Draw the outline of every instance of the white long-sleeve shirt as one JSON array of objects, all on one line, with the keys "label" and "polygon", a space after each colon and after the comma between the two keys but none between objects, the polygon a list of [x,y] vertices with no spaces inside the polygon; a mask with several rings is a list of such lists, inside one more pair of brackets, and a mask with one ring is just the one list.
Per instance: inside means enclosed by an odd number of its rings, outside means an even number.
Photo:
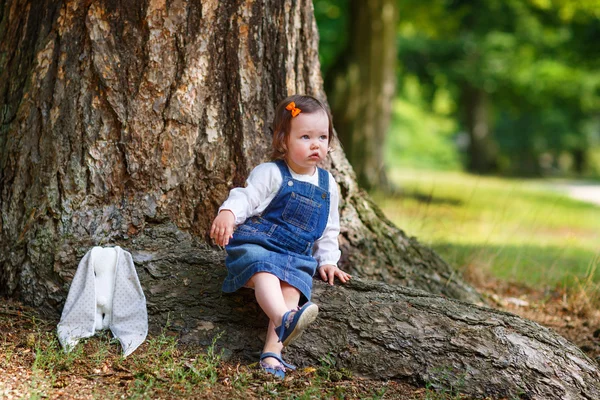
[{"label": "white long-sleeve shirt", "polygon": [[[232,189],[227,199],[218,210],[229,210],[234,214],[236,225],[242,224],[247,218],[261,214],[275,197],[283,181],[281,173],[275,163],[270,162],[261,164],[254,168],[247,179],[245,187]],[[319,266],[331,264],[336,266],[341,255],[338,242],[338,236],[340,231],[339,218],[339,194],[336,182],[331,174],[327,172],[329,179],[330,203],[328,220],[323,234],[315,243],[313,249],[313,255],[317,261]],[[312,175],[305,175],[297,174],[287,167],[294,179],[310,183],[318,186],[319,178],[318,170]]]}]

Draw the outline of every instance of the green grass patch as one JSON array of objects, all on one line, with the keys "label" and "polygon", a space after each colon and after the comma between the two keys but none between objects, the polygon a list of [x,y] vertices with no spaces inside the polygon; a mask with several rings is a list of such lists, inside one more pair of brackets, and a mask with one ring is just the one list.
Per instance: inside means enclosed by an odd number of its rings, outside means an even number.
[{"label": "green grass patch", "polygon": [[573,287],[588,279],[597,285],[600,281],[599,261],[600,245],[600,207],[571,199],[552,187],[552,182],[476,176],[458,172],[424,171],[397,169],[390,172],[390,179],[399,189],[399,195],[389,196],[375,193],[374,198],[389,218],[409,235],[418,237],[419,241],[433,248],[449,263],[460,270],[475,268],[498,278],[537,287],[562,285]]}]

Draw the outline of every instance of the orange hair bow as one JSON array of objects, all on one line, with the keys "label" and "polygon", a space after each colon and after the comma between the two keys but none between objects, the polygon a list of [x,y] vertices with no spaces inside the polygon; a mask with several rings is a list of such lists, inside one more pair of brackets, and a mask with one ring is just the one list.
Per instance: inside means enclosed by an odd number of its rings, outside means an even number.
[{"label": "orange hair bow", "polygon": [[291,102],[286,106],[286,110],[289,110],[291,113],[292,117],[296,117],[301,111],[301,109],[297,108],[296,109],[295,102]]}]

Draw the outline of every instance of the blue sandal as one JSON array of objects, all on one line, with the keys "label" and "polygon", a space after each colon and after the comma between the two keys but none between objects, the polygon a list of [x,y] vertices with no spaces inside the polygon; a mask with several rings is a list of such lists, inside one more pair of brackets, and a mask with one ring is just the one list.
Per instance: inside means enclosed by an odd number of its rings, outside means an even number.
[{"label": "blue sandal", "polygon": [[307,302],[298,310],[292,310],[285,313],[282,319],[282,325],[274,329],[279,337],[279,342],[282,342],[284,346],[286,346],[299,337],[309,324],[313,322],[316,318],[318,313],[318,306],[311,302]]},{"label": "blue sandal", "polygon": [[[295,371],[296,367],[283,361],[280,355],[272,352],[268,352],[261,354],[260,359],[260,366],[264,371],[277,377],[282,379],[286,377],[285,376],[286,368]],[[263,361],[264,359],[269,357],[274,358],[280,363],[274,366]]]}]

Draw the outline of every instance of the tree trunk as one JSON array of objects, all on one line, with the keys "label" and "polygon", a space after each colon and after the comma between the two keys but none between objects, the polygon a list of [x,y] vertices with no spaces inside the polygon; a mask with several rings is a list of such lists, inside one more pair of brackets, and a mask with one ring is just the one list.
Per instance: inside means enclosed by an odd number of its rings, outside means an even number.
[{"label": "tree trunk", "polygon": [[[276,102],[290,93],[306,93],[324,99],[317,55],[317,32],[310,1],[201,2],[155,1],[124,8],[112,2],[44,1],[13,0],[2,8],[0,103],[2,107],[0,198],[1,211],[0,282],[2,293],[15,295],[38,306],[60,309],[80,252],[93,246],[134,239],[149,224],[172,223],[203,241],[218,207],[232,187],[242,185],[250,168],[265,160],[270,146],[269,125]],[[462,282],[441,259],[393,226],[357,187],[353,174],[339,145],[329,164],[341,188],[341,203],[343,266],[359,276],[400,283],[475,302],[479,295]]]},{"label": "tree trunk", "polygon": [[587,159],[588,153],[587,149],[581,148],[575,148],[571,152],[573,159],[573,169],[577,175],[582,176],[585,172],[587,164]]},{"label": "tree trunk", "polygon": [[393,98],[395,94],[395,67],[397,62],[396,49],[397,7],[396,0],[352,0],[350,4],[349,42],[347,55],[342,55],[343,63],[338,63],[331,75],[332,90],[328,93],[334,117],[334,121],[347,157],[356,172],[358,185],[366,189],[378,188],[386,190],[388,186],[384,162],[384,144],[391,116]]},{"label": "tree trunk", "polygon": [[487,93],[481,89],[473,87],[469,84],[465,84],[462,89],[461,98],[463,113],[463,122],[468,133],[469,137],[467,170],[478,173],[488,173],[492,172],[496,169],[497,147],[491,131],[489,98]]},{"label": "tree trunk", "polygon": [[[152,326],[163,326],[168,319],[184,340],[204,341],[224,329],[223,344],[236,353],[260,348],[257,334],[264,331],[265,321],[250,293],[222,295],[219,288],[224,277],[223,251],[208,244],[206,232],[218,207],[232,186],[242,185],[250,168],[264,160],[270,145],[269,123],[276,102],[290,93],[306,93],[324,99],[317,55],[317,34],[310,1],[145,1],[135,5],[109,1],[7,0],[0,9],[0,291],[57,315],[62,307],[79,260],[93,245],[118,245],[132,252],[147,299]],[[434,253],[393,226],[359,188],[342,150],[338,148],[328,165],[341,188],[342,267],[361,277],[398,283],[457,298],[477,301],[481,298]],[[347,289],[317,289],[315,299],[320,302],[330,301],[322,293],[339,296],[352,292],[358,302],[368,302],[385,292],[393,293],[402,315],[406,315],[404,289],[357,283]],[[324,335],[344,321],[341,316],[327,312],[337,304],[322,304],[324,325],[310,334]],[[448,304],[449,313],[468,325],[472,307],[433,296],[439,304]],[[385,322],[399,336],[409,329],[389,318],[389,308],[376,308],[369,316]],[[343,352],[334,356],[357,371],[367,374],[369,361],[345,357]],[[426,368],[414,372],[410,363],[394,374],[427,381]],[[447,344],[468,339],[456,331],[440,330],[440,341]],[[426,358],[432,348],[408,346],[401,351],[416,359]],[[416,307],[412,310],[434,327],[441,315]],[[583,375],[554,364],[551,357],[548,366],[569,379]],[[486,344],[489,330],[480,327],[475,316],[473,335]],[[515,358],[514,374],[527,378],[528,365]],[[473,386],[481,384],[485,371],[469,371]],[[481,354],[466,352],[462,363],[473,366]],[[301,351],[298,360],[316,361],[317,352]],[[494,352],[489,354],[495,369],[505,368]],[[381,352],[391,349],[387,343],[371,341]],[[529,341],[517,348],[531,355]],[[447,366],[434,358],[427,365]],[[581,355],[581,368],[591,362]],[[351,311],[359,319],[367,314]],[[375,325],[363,333],[368,338]],[[570,355],[556,350],[556,357]],[[587,374],[598,373],[591,366]],[[327,335],[317,340],[327,342]]]}]

